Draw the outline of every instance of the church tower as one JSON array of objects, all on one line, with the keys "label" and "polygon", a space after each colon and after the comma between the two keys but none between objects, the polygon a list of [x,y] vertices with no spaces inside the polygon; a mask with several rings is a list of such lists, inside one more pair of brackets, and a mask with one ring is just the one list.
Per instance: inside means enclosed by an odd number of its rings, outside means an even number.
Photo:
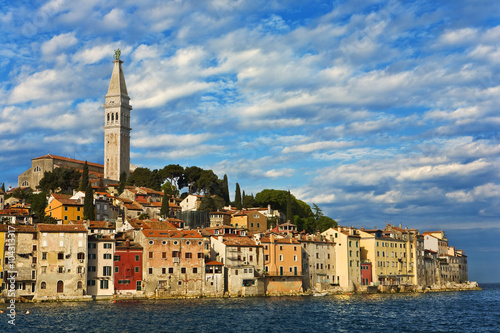
[{"label": "church tower", "polygon": [[104,138],[105,142],[104,157],[104,178],[110,180],[119,181],[121,173],[125,172],[128,178],[130,170],[130,112],[133,108],[129,103],[130,99],[128,95],[127,89],[121,64],[124,62],[120,60],[120,49],[115,51],[114,62],[114,66],[109,85],[108,91],[105,97],[105,102],[103,105],[105,112],[105,124],[104,128],[105,132]]}]

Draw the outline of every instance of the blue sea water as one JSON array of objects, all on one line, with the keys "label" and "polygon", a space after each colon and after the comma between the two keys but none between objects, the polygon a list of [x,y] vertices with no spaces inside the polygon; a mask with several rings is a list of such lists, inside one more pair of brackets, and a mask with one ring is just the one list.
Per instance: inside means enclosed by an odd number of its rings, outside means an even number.
[{"label": "blue sea water", "polygon": [[[16,304],[17,313],[15,326],[8,324],[8,318],[5,313],[0,314],[0,332],[206,332],[382,332],[386,333],[399,332],[500,332],[500,284],[482,285],[482,291],[435,292],[402,294],[341,295],[321,297],[302,296],[292,297],[229,298],[217,299],[209,298],[148,301],[90,302]],[[5,308],[8,304],[1,304],[0,308]]]}]

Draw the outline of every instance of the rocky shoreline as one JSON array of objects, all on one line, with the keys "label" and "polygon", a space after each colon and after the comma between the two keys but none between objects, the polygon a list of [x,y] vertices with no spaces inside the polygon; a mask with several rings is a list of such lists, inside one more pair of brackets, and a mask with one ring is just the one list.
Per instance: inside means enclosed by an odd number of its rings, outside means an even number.
[{"label": "rocky shoreline", "polygon": [[[420,286],[363,286],[351,291],[347,291],[339,287],[330,288],[326,290],[321,291],[327,295],[379,294],[408,293],[444,292],[455,291],[483,290],[479,286],[477,282],[468,282],[463,284],[452,283],[448,283],[444,285]],[[151,297],[141,294],[133,295],[121,295],[107,296],[95,298],[91,296],[70,297],[68,296],[50,297],[36,298],[31,300],[22,298],[16,300],[16,302],[27,303],[58,302],[76,302],[99,301],[109,301],[113,302],[120,301],[134,301],[151,300],[174,299],[201,298],[220,298],[243,297],[256,297],[254,296],[234,296],[230,295],[218,296],[189,296]],[[259,297],[301,296],[310,296],[315,295],[316,291],[310,290],[306,292],[290,293],[268,294],[264,296],[256,296]],[[9,300],[5,297],[0,299],[0,303],[5,303]]]}]

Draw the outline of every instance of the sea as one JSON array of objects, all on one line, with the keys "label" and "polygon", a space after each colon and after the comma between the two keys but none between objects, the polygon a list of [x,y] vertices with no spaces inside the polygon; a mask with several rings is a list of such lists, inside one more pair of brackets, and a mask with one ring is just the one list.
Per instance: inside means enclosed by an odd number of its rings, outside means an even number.
[{"label": "sea", "polygon": [[433,292],[419,293],[330,295],[323,297],[303,296],[283,297],[209,298],[133,301],[110,301],[43,303],[16,303],[15,325],[10,324],[6,309],[7,304],[0,304],[5,313],[0,313],[0,332],[218,332],[381,332],[385,333],[402,332],[500,332],[500,284],[483,284],[482,290],[474,291]]}]

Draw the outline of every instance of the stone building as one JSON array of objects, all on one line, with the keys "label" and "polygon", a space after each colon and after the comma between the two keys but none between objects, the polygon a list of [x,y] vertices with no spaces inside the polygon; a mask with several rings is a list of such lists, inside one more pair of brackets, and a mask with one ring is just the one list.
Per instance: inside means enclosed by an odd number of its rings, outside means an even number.
[{"label": "stone building", "polygon": [[39,260],[37,268],[37,281],[38,287],[37,294],[37,298],[52,297],[62,298],[81,297],[86,294],[87,266],[87,231],[84,225],[69,225],[37,224],[38,232],[39,246],[37,252],[37,256]]},{"label": "stone building", "polygon": [[304,290],[310,289],[321,290],[329,287],[329,285],[336,283],[335,262],[336,258],[335,253],[335,244],[333,240],[329,240],[325,237],[310,235],[300,236],[300,241],[302,249],[302,260],[303,286]]},{"label": "stone building", "polygon": [[114,292],[114,275],[115,269],[114,265],[115,243],[114,234],[109,234],[105,235],[101,234],[88,235],[88,262],[87,285],[87,293],[96,298],[113,296]]},{"label": "stone building", "polygon": [[124,62],[119,59],[119,54],[115,54],[114,66],[109,85],[108,91],[105,97],[105,102],[103,105],[105,111],[104,118],[104,128],[105,132],[104,137],[105,141],[104,158],[104,179],[118,181],[122,172],[126,172],[127,178],[130,172],[130,112],[133,107],[129,104],[130,98],[129,97],[121,64]]},{"label": "stone building", "polygon": [[[29,187],[34,190],[44,176],[44,172],[51,172],[58,168],[67,168],[76,170],[83,172],[85,161],[78,160],[54,155],[49,154],[44,156],[31,159],[31,167],[26,171],[21,174],[18,178],[18,187]],[[102,178],[104,174],[104,166],[101,164],[87,162],[89,173],[89,177],[90,181]]]}]

